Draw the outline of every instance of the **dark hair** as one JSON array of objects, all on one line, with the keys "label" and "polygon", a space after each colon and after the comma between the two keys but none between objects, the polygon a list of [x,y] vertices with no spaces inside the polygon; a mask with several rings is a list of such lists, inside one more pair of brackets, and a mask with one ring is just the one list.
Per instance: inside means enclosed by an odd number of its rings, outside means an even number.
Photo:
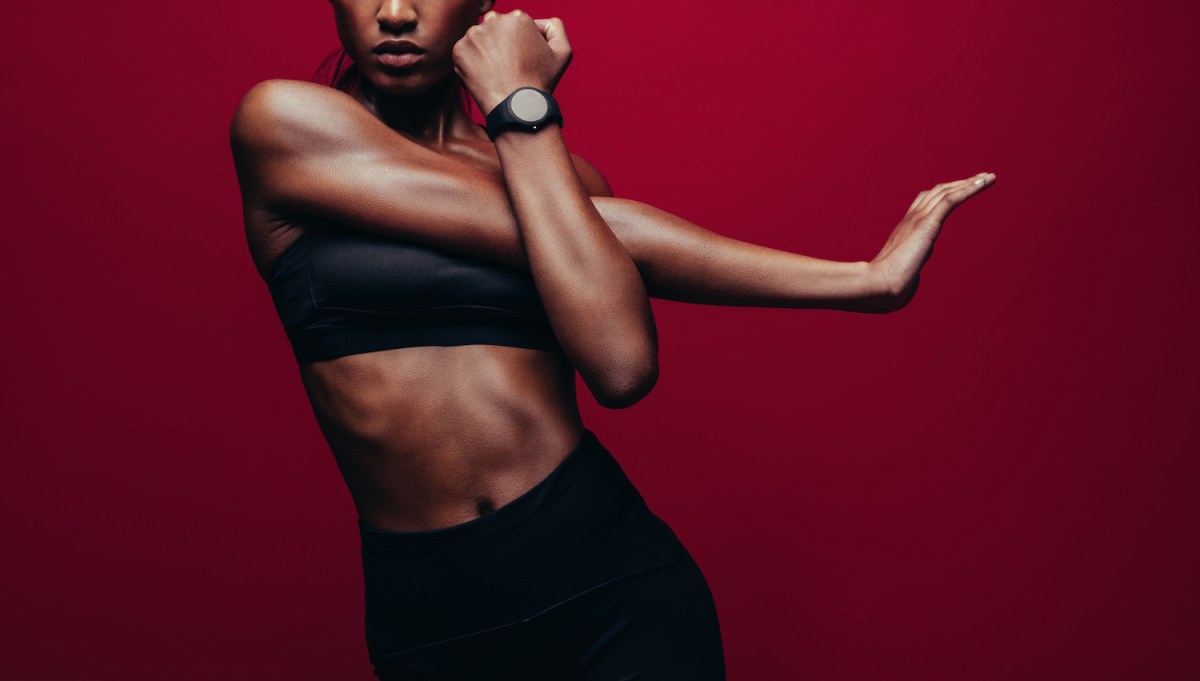
[{"label": "dark hair", "polygon": [[347,93],[351,92],[357,83],[360,76],[358,67],[342,47],[338,47],[322,60],[313,75],[313,82],[329,86]]},{"label": "dark hair", "polygon": [[[358,67],[342,47],[338,47],[323,58],[313,75],[312,81],[324,85],[349,93],[355,88],[361,75]],[[470,114],[474,109],[474,101],[464,83],[460,85],[460,92],[466,111]]]}]

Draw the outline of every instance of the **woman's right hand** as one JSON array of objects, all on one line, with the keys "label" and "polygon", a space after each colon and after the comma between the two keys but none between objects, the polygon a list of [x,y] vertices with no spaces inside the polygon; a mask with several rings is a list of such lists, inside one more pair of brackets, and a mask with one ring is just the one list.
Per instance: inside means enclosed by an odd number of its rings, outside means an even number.
[{"label": "woman's right hand", "polygon": [[878,279],[878,287],[884,291],[889,302],[883,312],[889,312],[900,309],[910,302],[917,290],[921,268],[931,255],[933,246],[945,219],[954,208],[993,185],[997,177],[991,173],[981,173],[973,177],[939,185],[918,194],[905,216],[893,231],[881,251],[870,263],[872,275]]},{"label": "woman's right hand", "polygon": [[535,20],[519,9],[505,14],[490,11],[485,14],[482,22],[469,28],[453,49],[454,68],[485,115],[519,87],[530,86],[552,93],[572,58],[572,53],[562,21],[557,18]]}]

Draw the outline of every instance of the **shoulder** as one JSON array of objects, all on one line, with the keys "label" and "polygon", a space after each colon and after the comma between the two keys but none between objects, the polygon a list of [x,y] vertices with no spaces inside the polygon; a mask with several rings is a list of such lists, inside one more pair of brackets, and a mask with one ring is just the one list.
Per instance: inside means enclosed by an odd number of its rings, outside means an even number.
[{"label": "shoulder", "polygon": [[234,149],[281,149],[294,146],[299,142],[312,142],[333,136],[338,137],[354,127],[366,112],[348,94],[326,86],[298,80],[271,79],[257,83],[246,92],[234,111],[230,128],[230,139]]},{"label": "shoulder", "polygon": [[577,173],[589,196],[612,197],[613,193],[606,179],[594,165],[581,156],[572,152],[571,156]]},{"label": "shoulder", "polygon": [[319,114],[346,108],[347,104],[356,102],[348,94],[330,87],[305,81],[282,79],[268,79],[255,84],[242,97],[234,113],[234,121],[259,118],[267,116],[279,118],[312,118]]}]

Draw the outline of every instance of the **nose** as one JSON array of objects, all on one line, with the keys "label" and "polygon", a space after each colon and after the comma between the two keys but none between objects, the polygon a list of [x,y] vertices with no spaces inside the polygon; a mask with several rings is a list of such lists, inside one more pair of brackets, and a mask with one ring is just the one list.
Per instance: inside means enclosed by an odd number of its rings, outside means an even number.
[{"label": "nose", "polygon": [[412,0],[382,0],[377,16],[377,20],[383,29],[398,32],[415,23],[417,18]]}]

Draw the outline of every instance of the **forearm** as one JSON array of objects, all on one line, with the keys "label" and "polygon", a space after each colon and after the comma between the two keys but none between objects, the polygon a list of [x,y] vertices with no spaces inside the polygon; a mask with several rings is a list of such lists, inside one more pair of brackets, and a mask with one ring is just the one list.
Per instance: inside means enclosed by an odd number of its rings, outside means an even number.
[{"label": "forearm", "polygon": [[646,288],[637,265],[590,200],[575,171],[558,124],[552,124],[535,134],[516,132],[498,135],[495,142],[528,266],[548,316],[563,347],[597,398],[619,404],[635,401],[651,388],[657,375],[657,337]]},{"label": "forearm", "polygon": [[740,241],[714,233],[681,218],[644,203],[628,200],[596,197],[592,200],[638,266],[649,294],[653,297],[684,302],[718,305],[832,309],[867,312],[884,312],[889,304],[885,286],[866,261],[845,262],[820,259]]}]

